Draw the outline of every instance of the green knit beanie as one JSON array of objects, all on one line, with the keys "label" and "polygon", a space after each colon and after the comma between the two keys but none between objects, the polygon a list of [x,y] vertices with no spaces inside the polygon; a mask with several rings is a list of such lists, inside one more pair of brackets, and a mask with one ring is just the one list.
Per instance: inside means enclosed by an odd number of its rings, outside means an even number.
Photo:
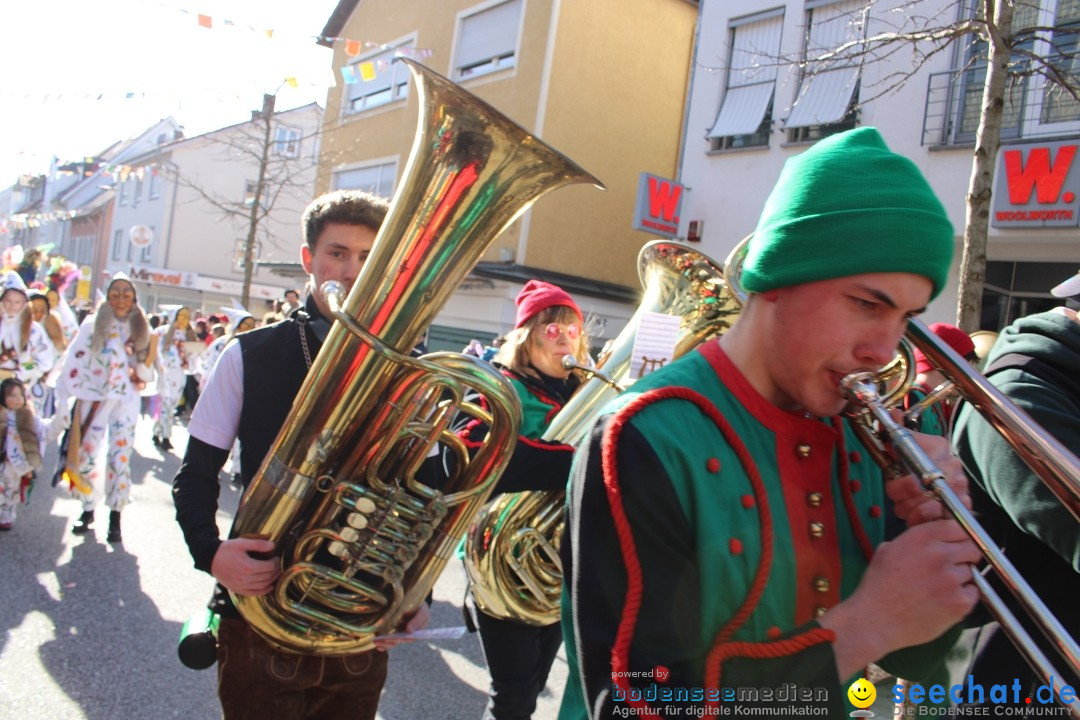
[{"label": "green knit beanie", "polygon": [[789,159],[767,201],[749,245],[742,272],[742,285],[751,293],[851,275],[878,272],[907,272],[927,277],[932,283],[935,298],[945,286],[953,254],[954,231],[943,207],[916,166],[906,158],[891,152],[875,128],[865,127],[830,136],[803,153]]}]

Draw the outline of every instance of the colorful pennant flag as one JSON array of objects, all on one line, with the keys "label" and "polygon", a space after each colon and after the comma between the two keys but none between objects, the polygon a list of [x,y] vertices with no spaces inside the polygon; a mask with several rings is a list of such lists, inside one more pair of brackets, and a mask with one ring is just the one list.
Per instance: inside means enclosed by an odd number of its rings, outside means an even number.
[{"label": "colorful pennant flag", "polygon": [[374,65],[371,61],[359,63],[360,76],[364,82],[368,82],[374,80],[376,76],[376,70]]},{"label": "colorful pennant flag", "polygon": [[202,14],[198,14],[198,26],[208,29],[212,29],[212,20],[210,16]]},{"label": "colorful pennant flag", "polygon": [[347,40],[345,46],[345,51],[348,56],[353,57],[357,56],[360,52],[361,46],[359,41],[353,40]]},{"label": "colorful pennant flag", "polygon": [[353,66],[345,66],[340,69],[345,85],[352,85],[357,83],[357,77]]}]

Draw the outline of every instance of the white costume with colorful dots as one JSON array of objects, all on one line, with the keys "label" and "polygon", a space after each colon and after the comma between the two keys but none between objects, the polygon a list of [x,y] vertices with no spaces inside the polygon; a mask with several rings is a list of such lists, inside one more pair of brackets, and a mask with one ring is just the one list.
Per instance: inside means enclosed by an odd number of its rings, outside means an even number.
[{"label": "white costume with colorful dots", "polygon": [[[71,413],[70,398],[79,401],[78,421],[84,425],[78,456],[78,471],[94,490],[89,496],[75,494],[84,504],[84,510],[93,510],[104,490],[105,503],[110,509],[119,510],[128,503],[131,483],[130,461],[140,403],[140,394],[132,375],[142,383],[151,384],[155,378],[154,370],[138,360],[129,343],[132,339],[131,324],[128,319],[116,319],[108,305],[103,302],[97,312],[103,314],[101,348],[95,351],[93,341],[97,317],[93,316],[84,321],[68,351],[67,358],[57,386],[57,412]],[[104,484],[101,479],[102,469],[99,455],[108,452]]]}]

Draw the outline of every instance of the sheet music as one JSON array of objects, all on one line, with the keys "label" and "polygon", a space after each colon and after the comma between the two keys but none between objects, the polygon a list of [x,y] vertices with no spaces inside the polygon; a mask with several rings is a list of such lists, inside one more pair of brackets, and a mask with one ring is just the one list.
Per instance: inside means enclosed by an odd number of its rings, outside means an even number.
[{"label": "sheet music", "polygon": [[639,326],[631,356],[630,379],[636,380],[670,362],[676,347],[681,321],[679,316],[653,312],[646,312],[641,315]]},{"label": "sheet music", "polygon": [[441,640],[449,640],[458,639],[464,636],[466,630],[466,626],[452,626],[448,627],[428,628],[411,633],[396,633],[378,637],[386,639],[404,639],[428,641]]}]

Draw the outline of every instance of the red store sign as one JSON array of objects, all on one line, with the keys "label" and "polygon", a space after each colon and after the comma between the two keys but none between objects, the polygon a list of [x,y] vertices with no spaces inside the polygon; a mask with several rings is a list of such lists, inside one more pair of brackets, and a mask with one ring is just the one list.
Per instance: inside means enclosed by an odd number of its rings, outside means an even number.
[{"label": "red store sign", "polygon": [[1059,227],[1077,227],[1080,222],[1080,160],[1076,159],[1080,141],[1073,140],[1002,146],[997,165],[992,205],[991,226],[998,228]]}]

